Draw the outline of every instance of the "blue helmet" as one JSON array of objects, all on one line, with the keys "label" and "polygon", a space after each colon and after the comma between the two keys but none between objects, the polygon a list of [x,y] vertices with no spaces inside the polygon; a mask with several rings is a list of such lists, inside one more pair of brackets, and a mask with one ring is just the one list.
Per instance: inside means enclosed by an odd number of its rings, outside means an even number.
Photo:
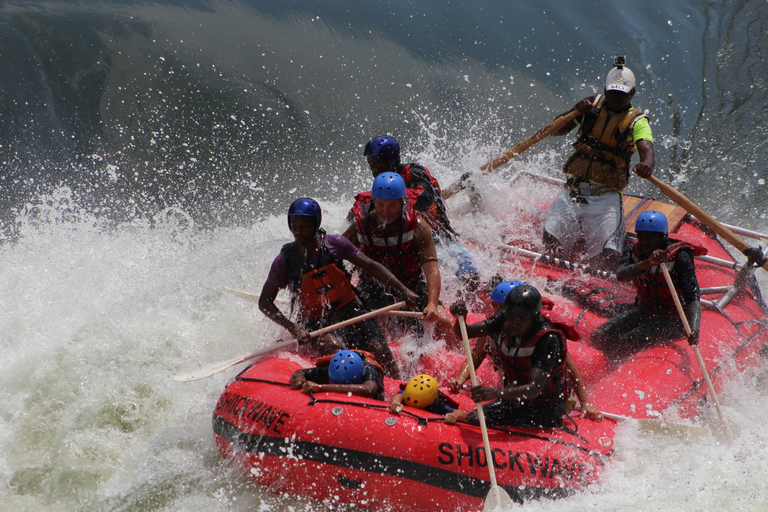
[{"label": "blue helmet", "polygon": [[540,294],[537,289],[529,285],[524,284],[516,287],[508,293],[505,302],[506,315],[527,316],[539,314],[542,308],[542,299]]},{"label": "blue helmet", "polygon": [[636,232],[641,231],[658,232],[667,235],[668,233],[668,222],[666,217],[662,212],[653,210],[647,210],[639,215],[636,220],[635,227]]},{"label": "blue helmet", "polygon": [[364,156],[369,156],[384,155],[393,167],[400,165],[400,148],[397,140],[390,136],[380,136],[369,141],[364,148]]},{"label": "blue helmet", "polygon": [[378,175],[374,180],[372,188],[372,198],[379,199],[405,199],[406,195],[406,186],[402,176],[393,172],[386,172]]},{"label": "blue helmet", "polygon": [[365,370],[361,356],[356,352],[348,350],[341,350],[332,357],[329,367],[329,382],[333,384],[358,384],[362,383]]},{"label": "blue helmet", "polygon": [[316,222],[316,230],[320,227],[322,216],[320,205],[314,199],[308,198],[299,198],[290,205],[288,212],[288,216],[289,230],[290,228],[290,216],[294,215],[314,217]]},{"label": "blue helmet", "polygon": [[522,285],[523,283],[516,281],[507,281],[503,282],[496,286],[491,296],[491,300],[503,304],[509,292],[518,286]]}]

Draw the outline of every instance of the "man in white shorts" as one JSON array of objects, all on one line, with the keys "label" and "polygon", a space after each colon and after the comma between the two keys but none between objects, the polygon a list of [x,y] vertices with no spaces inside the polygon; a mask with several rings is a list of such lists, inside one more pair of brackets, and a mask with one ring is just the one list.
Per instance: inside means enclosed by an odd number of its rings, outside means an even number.
[{"label": "man in white shorts", "polygon": [[[617,55],[614,61],[615,66],[608,74],[603,95],[591,96],[580,101],[573,109],[582,114],[552,135],[564,135],[579,125],[579,137],[574,144],[574,153],[566,162],[562,171],[569,175],[565,188],[548,210],[543,235],[543,242],[548,252],[561,258],[583,260],[585,256],[591,266],[607,270],[615,270],[622,252],[625,233],[623,218],[622,192],[628,183],[630,174],[630,161],[633,153],[638,152],[641,161],[631,170],[643,178],[651,177],[655,164],[655,154],[651,129],[647,116],[642,111],[631,106],[631,100],[635,93],[635,78],[632,72],[624,66],[624,55]],[[583,249],[579,243],[580,239],[584,241]]]}]

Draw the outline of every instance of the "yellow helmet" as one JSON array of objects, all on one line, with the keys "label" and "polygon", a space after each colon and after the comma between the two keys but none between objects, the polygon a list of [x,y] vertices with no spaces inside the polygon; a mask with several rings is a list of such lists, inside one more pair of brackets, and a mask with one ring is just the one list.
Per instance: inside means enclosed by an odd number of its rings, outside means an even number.
[{"label": "yellow helmet", "polygon": [[405,389],[403,398],[405,405],[422,409],[434,403],[438,396],[438,382],[432,377],[426,374],[422,374],[414,377],[410,380]]}]

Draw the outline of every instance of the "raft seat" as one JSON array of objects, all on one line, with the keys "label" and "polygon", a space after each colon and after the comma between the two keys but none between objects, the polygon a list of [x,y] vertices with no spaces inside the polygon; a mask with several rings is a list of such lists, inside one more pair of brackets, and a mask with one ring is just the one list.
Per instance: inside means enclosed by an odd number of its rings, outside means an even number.
[{"label": "raft seat", "polygon": [[637,196],[624,194],[623,199],[623,208],[626,213],[625,220],[625,225],[627,233],[632,235],[636,234],[634,228],[637,217],[642,213],[648,210],[655,210],[664,213],[668,219],[669,231],[675,233],[682,223],[687,212],[681,207],[661,202],[648,197]]}]

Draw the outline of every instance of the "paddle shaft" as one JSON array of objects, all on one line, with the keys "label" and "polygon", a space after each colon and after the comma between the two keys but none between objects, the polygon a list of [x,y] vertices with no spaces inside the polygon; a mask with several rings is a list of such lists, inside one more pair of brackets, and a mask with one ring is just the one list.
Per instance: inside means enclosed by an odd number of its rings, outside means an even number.
[{"label": "paddle shaft", "polygon": [[[496,493],[497,484],[492,454],[482,405],[480,401],[476,402],[478,418],[480,424],[486,457],[487,466],[489,471],[491,486],[491,492],[496,497],[497,501],[496,506],[501,508],[501,500],[498,498],[500,493]],[[460,315],[458,319],[460,330],[467,359],[467,366],[469,370],[471,380],[473,387],[478,385],[471,348],[470,346],[464,317]],[[504,492],[502,489],[498,491]]]},{"label": "paddle shaft", "polygon": [[[186,382],[203,379],[219,373],[231,367],[241,363],[280,349],[296,344],[297,340],[287,340],[253,353],[240,356],[216,365],[206,370],[202,370],[188,374],[177,375],[173,377],[173,380],[179,382]],[[314,338],[342,328],[389,312],[390,311],[404,307],[406,305],[405,300],[397,303],[375,310],[317,330],[310,333],[309,337]]]},{"label": "paddle shaft", "polygon": [[[599,412],[606,418],[613,421],[634,421],[643,427],[657,432],[674,431],[680,434],[685,434],[705,435],[709,432],[706,428],[667,422],[662,419],[642,418],[634,418],[601,411]],[[577,406],[575,409],[580,410]]]},{"label": "paddle shaft", "polygon": [[[670,185],[660,180],[654,176],[649,176],[648,180],[658,188],[664,194],[681,207],[730,243],[741,252],[752,247],[726,227],[716,220],[685,196]],[[768,270],[768,263],[764,263],[763,268]]]},{"label": "paddle shaft", "polygon": [[[236,296],[247,300],[251,302],[258,303],[259,301],[259,295],[253,293],[236,290],[223,286],[222,288],[226,291]],[[422,318],[426,315],[421,311],[397,311],[394,310],[386,312],[388,316],[406,317],[418,318]]]},{"label": "paddle shaft", "polygon": [[[714,402],[719,419],[724,430],[730,438],[730,434],[728,428],[721,410],[718,398],[710,378],[704,362],[697,345],[691,345],[703,375],[707,387]],[[666,264],[663,262],[659,265],[661,269],[670,292],[675,303],[676,309],[683,324],[686,335],[690,336],[692,332],[690,325],[680,300]]]}]

